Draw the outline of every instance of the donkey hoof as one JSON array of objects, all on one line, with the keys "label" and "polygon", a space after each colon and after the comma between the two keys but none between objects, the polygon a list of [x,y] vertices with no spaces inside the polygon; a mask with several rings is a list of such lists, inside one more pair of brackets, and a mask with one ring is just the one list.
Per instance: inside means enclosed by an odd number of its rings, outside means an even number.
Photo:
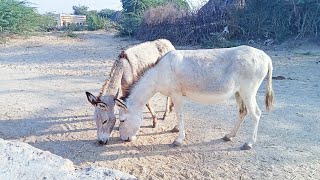
[{"label": "donkey hoof", "polygon": [[165,120],[167,115],[168,114],[164,114],[162,119]]},{"label": "donkey hoof", "polygon": [[181,146],[183,144],[180,142],[175,140],[172,144],[173,147]]},{"label": "donkey hoof", "polygon": [[225,141],[231,141],[231,138],[230,138],[226,136],[225,135],[222,139]]},{"label": "donkey hoof", "polygon": [[152,128],[155,128],[157,123],[157,117],[153,117],[152,120],[153,118],[153,123]]},{"label": "donkey hoof", "polygon": [[171,104],[169,107],[169,112],[171,113],[173,110],[174,104]]},{"label": "donkey hoof", "polygon": [[175,127],[171,130],[169,131],[173,133],[179,132],[179,129],[176,127]]},{"label": "donkey hoof", "polygon": [[247,143],[246,143],[241,147],[239,148],[242,150],[250,150],[252,147],[252,145],[250,145]]}]

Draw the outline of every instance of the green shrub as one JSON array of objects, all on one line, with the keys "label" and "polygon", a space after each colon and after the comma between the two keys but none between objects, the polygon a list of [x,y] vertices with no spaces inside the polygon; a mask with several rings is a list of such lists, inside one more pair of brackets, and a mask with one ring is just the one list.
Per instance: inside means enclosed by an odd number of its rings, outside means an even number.
[{"label": "green shrub", "polygon": [[45,14],[40,16],[38,24],[39,24],[39,31],[48,31],[53,28],[56,27],[57,23],[57,21],[55,19],[55,15],[52,13],[47,13]]},{"label": "green shrub", "polygon": [[107,9],[103,9],[97,13],[98,15],[99,16],[103,18],[109,18],[109,19],[117,12],[115,10]]},{"label": "green shrub", "polygon": [[24,1],[12,0],[0,0],[0,33],[26,34],[37,30],[39,26],[40,15],[36,12],[34,8],[28,6],[28,2]]},{"label": "green shrub", "polygon": [[65,34],[66,37],[74,38],[78,37],[78,35],[72,31],[66,31]]},{"label": "green shrub", "polygon": [[106,18],[101,17],[99,16],[95,13],[89,13],[91,14],[87,15],[87,20],[88,30],[94,31],[95,30],[107,29],[111,27],[112,25],[111,21]]},{"label": "green shrub", "polygon": [[142,18],[141,17],[131,13],[127,13],[129,14],[123,14],[119,22],[119,25],[117,29],[119,31],[119,35],[122,36],[134,36],[139,28],[141,23]]}]

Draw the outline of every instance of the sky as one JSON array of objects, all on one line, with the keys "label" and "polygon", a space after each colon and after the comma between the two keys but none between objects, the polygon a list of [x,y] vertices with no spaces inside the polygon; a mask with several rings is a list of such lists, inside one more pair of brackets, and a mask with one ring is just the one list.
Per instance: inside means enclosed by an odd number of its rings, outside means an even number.
[{"label": "sky", "polygon": [[[122,9],[122,5],[120,0],[26,0],[32,4],[29,6],[35,7],[39,10],[37,11],[42,14],[47,12],[62,13],[73,13],[72,6],[76,5],[77,6],[81,5],[88,6],[90,11],[91,10],[99,10],[107,8],[109,9],[120,10]],[[199,6],[204,0],[186,0],[189,1],[192,5],[193,6]]]}]

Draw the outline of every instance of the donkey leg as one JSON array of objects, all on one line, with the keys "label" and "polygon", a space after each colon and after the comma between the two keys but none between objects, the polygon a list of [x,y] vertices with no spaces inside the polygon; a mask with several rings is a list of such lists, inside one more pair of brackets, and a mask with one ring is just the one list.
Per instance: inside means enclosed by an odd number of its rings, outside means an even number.
[{"label": "donkey leg", "polygon": [[177,138],[174,140],[173,145],[176,146],[180,146],[182,144],[185,137],[185,133],[183,117],[183,102],[182,96],[180,97],[176,97],[173,99],[175,104],[176,108],[175,110],[178,122],[178,124],[177,126],[179,130]]},{"label": "donkey leg", "polygon": [[163,116],[163,119],[164,121],[169,112],[169,108],[171,108],[169,106],[171,101],[170,97],[167,97],[166,103],[166,107],[165,112]]},{"label": "donkey leg", "polygon": [[255,95],[253,95],[245,100],[245,103],[247,106],[248,111],[253,121],[253,129],[251,138],[239,149],[243,150],[247,150],[251,149],[254,143],[256,142],[257,138],[257,134],[259,122],[261,115],[261,111],[258,106],[256,102],[256,98]]},{"label": "donkey leg", "polygon": [[224,141],[230,141],[231,139],[231,138],[235,137],[238,132],[240,127],[243,122],[244,119],[247,114],[247,109],[242,99],[241,98],[239,93],[237,92],[235,95],[237,104],[239,109],[239,116],[238,120],[236,124],[230,133],[225,135],[223,138]]},{"label": "donkey leg", "polygon": [[172,112],[173,110],[174,104],[172,100],[169,102],[171,102],[169,108],[169,112]]},{"label": "donkey leg", "polygon": [[[166,108],[164,116],[163,114],[163,119],[164,121],[166,117],[169,112],[172,112],[172,108],[174,105],[172,99],[169,97],[167,97]],[[177,124],[172,130],[169,131],[174,133],[176,132],[179,132],[179,129]]]},{"label": "donkey leg", "polygon": [[152,108],[149,104],[149,101],[146,105],[146,106],[151,114],[152,115],[153,125],[152,127],[155,128],[157,123],[157,116],[153,109]]}]

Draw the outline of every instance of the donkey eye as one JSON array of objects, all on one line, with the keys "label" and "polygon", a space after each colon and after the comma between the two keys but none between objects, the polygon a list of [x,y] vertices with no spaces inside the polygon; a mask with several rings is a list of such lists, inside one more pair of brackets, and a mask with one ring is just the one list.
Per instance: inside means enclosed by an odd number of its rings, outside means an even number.
[{"label": "donkey eye", "polygon": [[108,106],[104,103],[97,103],[97,107],[98,107],[103,110],[107,110]]},{"label": "donkey eye", "polygon": [[121,123],[125,122],[125,120],[120,120]]},{"label": "donkey eye", "polygon": [[107,120],[106,120],[101,123],[103,124],[107,123]]}]

